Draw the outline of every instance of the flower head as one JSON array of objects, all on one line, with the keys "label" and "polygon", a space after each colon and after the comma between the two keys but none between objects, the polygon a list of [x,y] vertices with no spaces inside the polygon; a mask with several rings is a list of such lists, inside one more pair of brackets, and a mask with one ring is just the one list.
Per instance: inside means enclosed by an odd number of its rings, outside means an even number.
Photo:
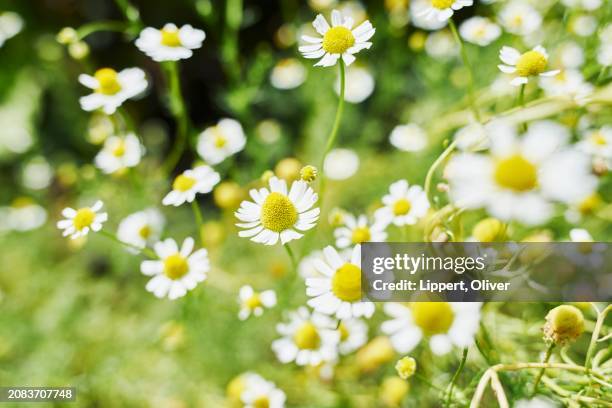
[{"label": "flower head", "polygon": [[204,281],[210,268],[207,249],[200,249],[194,252],[194,239],[189,237],[185,239],[180,250],[176,242],[170,238],[155,244],[154,248],[159,260],[146,260],[141,263],[141,271],[144,275],[152,277],[146,285],[146,290],[152,293],[159,298],[167,296],[171,300],[182,297],[190,290],[194,289],[198,283]]},{"label": "flower head", "polygon": [[189,58],[194,54],[192,50],[200,48],[206,36],[204,31],[194,28],[190,25],[184,25],[180,28],[173,24],[168,23],[160,30],[150,27],[145,28],[140,34],[135,43],[139,49],[154,60],[159,62],[164,61],[175,61]]},{"label": "flower head", "polygon": [[113,114],[120,105],[126,100],[137,96],[144,92],[148,85],[144,71],[138,68],[129,68],[118,72],[111,68],[101,68],[95,72],[93,76],[85,74],[81,74],[78,79],[81,84],[88,88],[93,89],[93,93],[80,99],[81,108],[86,111],[93,111],[101,108],[106,114]]},{"label": "flower head", "polygon": [[286,396],[284,392],[275,386],[274,382],[267,381],[260,377],[258,378],[251,378],[249,385],[241,394],[241,401],[244,405],[244,408],[283,408],[285,405]]},{"label": "flower head", "polygon": [[368,339],[368,328],[366,323],[362,319],[356,318],[351,319],[346,319],[340,322],[338,326],[338,330],[340,334],[338,349],[341,354],[346,355],[358,349],[366,343]]},{"label": "flower head", "polygon": [[[122,241],[137,247],[141,248],[158,241],[166,221],[160,211],[154,208],[150,208],[129,215],[121,221],[118,228],[117,237]],[[133,249],[129,248],[128,251],[136,251]]]},{"label": "flower head", "polygon": [[420,151],[426,147],[428,138],[426,133],[419,125],[412,123],[409,124],[396,126],[392,131],[389,138],[390,143],[399,150],[410,152],[415,152]]},{"label": "flower head", "polygon": [[392,223],[397,226],[412,225],[425,216],[430,206],[427,196],[421,187],[417,185],[410,186],[406,180],[400,180],[390,185],[389,194],[385,195],[382,200],[384,206],[376,211],[375,216],[378,222],[386,224]]},{"label": "flower head", "polygon": [[464,21],[459,28],[459,32],[466,41],[482,46],[487,46],[498,38],[501,34],[501,28],[486,17],[475,16]]},{"label": "flower head", "polygon": [[186,202],[192,202],[198,193],[202,194],[209,193],[220,180],[220,175],[207,165],[203,165],[195,168],[184,171],[183,173],[176,177],[172,185],[172,190],[166,195],[162,201],[163,205],[171,205],[178,206]]},{"label": "flower head", "polygon": [[276,305],[276,293],[272,290],[268,290],[261,292],[255,292],[251,286],[246,285],[240,288],[239,295],[240,310],[238,316],[240,320],[245,320],[252,314],[255,316],[259,316],[263,314],[264,308],[270,308]]},{"label": "flower head", "polygon": [[22,17],[18,14],[14,12],[7,11],[3,12],[0,12],[0,48],[4,45],[5,41],[13,37],[18,34],[23,29],[24,23]]},{"label": "flower head", "polygon": [[112,136],[106,139],[103,148],[97,155],[94,160],[97,167],[107,174],[114,173],[123,169],[137,166],[144,152],[144,148],[141,144],[137,136],[132,133],[128,133],[125,137],[116,136]]},{"label": "flower head", "polygon": [[61,214],[66,218],[57,222],[57,228],[64,230],[63,236],[70,236],[71,239],[75,239],[88,234],[90,230],[96,232],[102,229],[102,225],[108,218],[107,213],[97,213],[103,207],[103,201],[97,200],[92,207],[83,207],[77,210],[69,207],[64,209]]},{"label": "flower head", "polygon": [[345,319],[355,317],[364,317],[369,318],[373,315],[375,307],[372,302],[362,300],[361,285],[361,245],[356,245],[353,250],[349,261],[345,261],[332,246],[327,246],[323,251],[324,257],[316,262],[315,266],[324,276],[320,278],[306,278],[307,296],[313,298],[308,301],[308,305],[318,312],[329,315],[334,315],[339,319]]},{"label": "flower head", "polygon": [[293,89],[298,87],[306,80],[307,72],[305,68],[299,60],[292,58],[279,60],[272,70],[270,77],[270,81],[273,87],[283,90]]},{"label": "flower head", "polygon": [[305,165],[300,171],[300,178],[304,181],[308,183],[313,182],[317,177],[318,173],[318,169],[314,166],[310,165]]},{"label": "flower head", "polygon": [[424,7],[419,11],[419,15],[429,19],[435,19],[441,22],[451,18],[455,11],[459,10],[464,7],[473,6],[473,0],[429,0],[430,3],[428,7]]},{"label": "flower head", "polygon": [[342,225],[334,230],[334,235],[336,239],[336,246],[339,248],[345,248],[366,242],[384,242],[387,238],[387,233],[385,232],[388,222],[378,220],[369,224],[367,215],[361,215],[356,217],[351,214],[345,213],[342,220]]},{"label": "flower head", "polygon": [[314,59],[322,58],[314,65],[326,67],[335,65],[341,56],[347,66],[353,63],[355,59],[354,54],[364,49],[369,49],[373,43],[367,41],[374,35],[375,30],[370,22],[366,20],[353,30],[354,19],[350,17],[343,17],[341,12],[333,9],[331,17],[332,22],[331,26],[321,14],[317,15],[313,23],[313,27],[322,37],[314,37],[305,35],[301,38],[309,45],[303,45],[298,48],[305,58]]},{"label": "flower head", "polygon": [[417,365],[416,361],[413,357],[406,356],[397,361],[395,368],[400,378],[404,379],[408,379],[409,377],[413,376],[416,371]]},{"label": "flower head", "polygon": [[541,27],[542,21],[542,17],[538,11],[530,4],[523,0],[514,0],[507,3],[501,10],[499,14],[499,20],[502,26],[510,33],[520,35],[527,35],[535,32]]},{"label": "flower head", "polygon": [[197,146],[197,152],[208,164],[213,165],[220,163],[228,157],[243,150],[246,144],[246,138],[244,134],[243,129],[239,122],[233,119],[226,118],[219,121],[217,125],[206,128],[198,137]]},{"label": "flower head", "polygon": [[581,311],[574,306],[568,305],[561,305],[549,311],[546,317],[546,322],[543,329],[546,341],[562,346],[577,339],[584,331],[584,317]]},{"label": "flower head", "polygon": [[510,83],[515,86],[519,86],[527,83],[529,78],[537,76],[546,77],[556,76],[560,71],[558,70],[546,71],[546,67],[548,63],[548,54],[542,46],[537,46],[533,49],[522,54],[517,50],[511,47],[505,46],[500,51],[500,58],[505,65],[501,64],[497,66],[501,71],[507,74],[515,74],[516,76]]},{"label": "flower head", "polygon": [[316,208],[311,209],[318,199],[317,194],[302,180],[294,181],[288,193],[286,181],[273,176],[269,181],[270,188],[252,189],[249,193],[254,202],[244,200],[235,215],[241,222],[235,225],[246,230],[238,232],[241,237],[250,237],[253,242],[262,243],[266,245],[273,245],[280,241],[283,244],[304,236],[299,231],[306,231],[314,227],[318,219],[320,210]]}]

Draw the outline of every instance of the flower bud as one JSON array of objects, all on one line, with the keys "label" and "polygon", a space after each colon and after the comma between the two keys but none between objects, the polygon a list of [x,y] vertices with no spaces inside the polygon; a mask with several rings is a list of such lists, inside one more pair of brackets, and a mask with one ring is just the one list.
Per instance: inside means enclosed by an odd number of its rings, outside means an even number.
[{"label": "flower bud", "polygon": [[298,159],[294,158],[285,158],[278,162],[275,168],[275,173],[279,178],[284,179],[289,182],[300,179],[300,172],[302,165]]},{"label": "flower bud", "polygon": [[545,341],[562,346],[577,339],[584,331],[584,317],[581,311],[574,306],[568,305],[561,305],[549,311],[546,317],[546,322],[543,328]]},{"label": "flower bud", "polygon": [[396,362],[395,368],[400,378],[405,379],[403,380],[407,379],[415,374],[417,366],[416,360],[412,357],[406,356]]},{"label": "flower bud", "polygon": [[75,42],[78,41],[78,36],[77,32],[74,28],[70,27],[63,27],[59,32],[56,37],[57,42],[63,45],[67,45]]},{"label": "flower bud", "polygon": [[214,201],[217,206],[222,209],[233,209],[237,208],[240,204],[243,198],[243,192],[241,188],[237,183],[231,181],[227,181],[219,184],[214,190],[213,195]]},{"label": "flower bud", "polygon": [[313,181],[317,178],[318,172],[317,168],[311,165],[305,165],[300,171],[300,176],[301,180],[302,180],[309,183]]},{"label": "flower bud", "polygon": [[495,218],[487,218],[478,222],[474,227],[472,231],[473,237],[480,242],[492,242],[500,240],[504,238],[505,232],[505,228],[503,223],[499,220]]},{"label": "flower bud", "polygon": [[401,406],[402,401],[409,392],[409,383],[397,377],[388,377],[384,379],[379,392],[380,399],[386,406],[393,407],[397,407]]}]

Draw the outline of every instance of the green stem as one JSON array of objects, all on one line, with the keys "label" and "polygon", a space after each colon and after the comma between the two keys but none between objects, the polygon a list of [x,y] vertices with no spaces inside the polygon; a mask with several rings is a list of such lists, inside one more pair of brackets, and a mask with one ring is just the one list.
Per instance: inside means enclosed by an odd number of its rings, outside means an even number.
[{"label": "green stem", "polygon": [[596,85],[600,85],[601,83],[604,79],[606,75],[608,68],[608,66],[603,66],[599,73],[597,78],[595,82]]},{"label": "green stem", "polygon": [[155,253],[151,249],[144,247],[144,248],[125,242],[121,240],[115,235],[111,233],[104,230],[101,230],[99,233],[102,235],[123,246],[136,250],[150,258],[156,259],[157,257]]},{"label": "green stem", "polygon": [[585,365],[584,365],[588,373],[591,368],[591,361],[594,353],[601,329],[608,313],[612,310],[612,305],[608,305],[602,312],[598,312],[598,317],[592,335],[585,361]]},{"label": "green stem", "polygon": [[332,129],[328,136],[324,151],[321,159],[319,168],[321,171],[321,175],[319,193],[319,206],[322,210],[322,204],[325,190],[326,178],[323,170],[324,168],[324,162],[327,155],[334,145],[336,141],[343,113],[345,96],[346,78],[344,61],[340,58],[338,62],[339,63],[340,83],[340,93],[335,117]]},{"label": "green stem", "polygon": [[116,5],[120,10],[126,19],[132,23],[139,25],[141,24],[140,19],[140,15],[138,9],[133,6],[128,0],[115,0]]},{"label": "green stem", "polygon": [[203,218],[200,207],[199,206],[197,202],[198,201],[194,199],[191,203],[195,219],[197,224],[198,230],[198,236],[201,241],[201,233],[203,222]]},{"label": "green stem", "polygon": [[225,17],[225,24],[223,36],[224,40],[222,44],[221,52],[226,71],[231,78],[233,82],[238,82],[240,78],[240,65],[238,61],[239,52],[238,47],[238,35],[240,27],[242,23],[243,13],[243,0],[226,0]]},{"label": "green stem", "polygon": [[283,245],[290,259],[294,273],[295,273],[297,266],[297,262],[294,254],[292,249],[291,248],[288,243],[287,243]]},{"label": "green stem", "polygon": [[180,78],[178,68],[178,64],[175,60],[165,63],[168,88],[169,107],[177,123],[177,135],[172,149],[162,167],[164,174],[168,175],[173,171],[185,149],[187,140],[187,135],[189,126],[189,122],[185,105],[181,89]]},{"label": "green stem", "polygon": [[77,31],[78,40],[82,40],[86,37],[96,32],[102,31],[125,32],[129,28],[129,24],[124,22],[114,21],[97,21],[85,24],[78,28]]},{"label": "green stem", "polygon": [[[525,92],[526,84],[522,84],[519,91],[518,99],[517,103],[517,107],[524,108],[525,106]],[[523,132],[527,130],[525,121],[523,122],[521,126]]]},{"label": "green stem", "polygon": [[437,169],[452,152],[455,148],[459,140],[455,140],[448,145],[448,146],[436,160],[429,169],[426,176],[424,188],[426,195],[432,206],[434,205],[433,199],[431,191],[431,186],[434,173]]},{"label": "green stem", "polygon": [[[545,372],[545,368],[543,366],[539,372],[535,380],[532,393],[531,392],[531,397],[535,396],[540,381]],[[553,348],[554,350],[555,344],[551,343],[547,349],[546,352],[543,362],[543,364],[547,364],[552,354]]]},{"label": "green stem", "polygon": [[462,358],[458,367],[453,376],[449,385],[447,398],[446,399],[446,407],[449,407],[452,400],[453,391],[456,381],[464,367],[467,359],[468,351],[467,347],[463,349]]},{"label": "green stem", "polygon": [[474,77],[473,70],[468,58],[466,49],[464,44],[457,30],[457,28],[453,20],[449,18],[449,26],[455,39],[459,46],[462,60],[469,73],[468,94],[470,106],[475,118],[479,122],[481,122],[481,118],[480,113],[476,105],[476,102],[474,88]]}]

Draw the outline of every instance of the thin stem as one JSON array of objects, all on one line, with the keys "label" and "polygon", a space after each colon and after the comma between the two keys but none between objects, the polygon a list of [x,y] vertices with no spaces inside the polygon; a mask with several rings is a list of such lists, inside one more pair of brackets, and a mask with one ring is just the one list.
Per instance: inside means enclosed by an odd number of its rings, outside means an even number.
[{"label": "thin stem", "polygon": [[[535,380],[531,396],[532,398],[537,392],[537,388],[541,379],[544,374],[546,368],[544,366],[539,372]],[[552,354],[552,352],[555,346],[555,343],[551,343],[547,349],[546,353],[542,363],[547,364]]]},{"label": "thin stem", "polygon": [[194,215],[198,229],[198,236],[201,242],[201,240],[203,220],[203,216],[202,215],[201,210],[197,202],[197,200],[193,200],[191,203]]},{"label": "thin stem", "polygon": [[509,404],[504,390],[501,382],[497,373],[494,370],[491,374],[491,386],[497,398],[498,402],[500,408],[509,408]]},{"label": "thin stem", "polygon": [[321,209],[325,190],[326,178],[323,171],[325,158],[334,145],[336,141],[343,113],[345,96],[346,78],[344,61],[340,58],[338,62],[339,63],[340,83],[340,93],[335,117],[332,129],[328,136],[324,151],[321,159],[319,168],[321,171],[321,175],[319,193],[319,206]]},{"label": "thin stem", "polygon": [[185,149],[187,140],[187,136],[189,124],[184,101],[181,89],[180,78],[178,68],[178,63],[175,61],[170,61],[165,64],[166,70],[166,77],[168,85],[168,94],[170,110],[174,116],[177,123],[177,135],[172,149],[162,167],[164,174],[168,175],[173,171]]},{"label": "thin stem", "polygon": [[470,106],[477,121],[481,123],[481,117],[475,101],[474,84],[474,76],[471,64],[470,64],[464,44],[457,30],[457,28],[453,20],[449,18],[449,26],[455,39],[459,46],[462,60],[469,73],[468,94]]},{"label": "thin stem", "polygon": [[453,389],[458,378],[465,365],[467,359],[468,351],[467,347],[463,349],[462,358],[458,367],[453,376],[449,385],[448,392],[446,400],[446,407],[449,407],[452,400]]},{"label": "thin stem", "polygon": [[288,243],[287,243],[283,245],[290,259],[292,266],[293,270],[295,271],[297,267],[297,262],[294,254],[292,249],[291,248]]},{"label": "thin stem", "polygon": [[127,19],[131,22],[139,25],[141,24],[139,11],[127,0],[114,0],[117,6],[125,17]]},{"label": "thin stem", "polygon": [[[525,106],[525,92],[526,84],[522,84],[520,87],[517,103],[517,107],[524,108]],[[525,122],[523,122],[521,126],[522,130],[527,131]]]},{"label": "thin stem", "polygon": [[595,82],[597,84],[595,85],[600,85],[601,83],[604,79],[606,75],[608,68],[608,66],[603,66],[599,73],[597,78]]},{"label": "thin stem", "polygon": [[101,31],[124,32],[129,28],[129,24],[124,22],[114,21],[97,21],[85,24],[78,28],[77,33],[78,40],[82,40],[86,37],[93,33]]},{"label": "thin stem", "polygon": [[602,312],[598,312],[598,316],[595,327],[593,331],[591,339],[587,353],[584,365],[588,372],[591,368],[591,362],[593,355],[595,351],[597,341],[604,322],[610,310],[612,310],[612,305],[608,305]]},{"label": "thin stem", "polygon": [[436,160],[429,169],[426,176],[424,189],[426,194],[426,196],[432,205],[434,204],[433,199],[431,195],[431,186],[434,173],[437,169],[452,152],[455,148],[457,146],[458,140],[454,140],[453,142],[448,145],[448,146]]},{"label": "thin stem", "polygon": [[157,258],[156,254],[150,249],[146,247],[142,248],[136,245],[122,241],[116,235],[104,230],[100,230],[99,233],[104,236],[121,245],[137,251],[145,255],[150,258]]}]

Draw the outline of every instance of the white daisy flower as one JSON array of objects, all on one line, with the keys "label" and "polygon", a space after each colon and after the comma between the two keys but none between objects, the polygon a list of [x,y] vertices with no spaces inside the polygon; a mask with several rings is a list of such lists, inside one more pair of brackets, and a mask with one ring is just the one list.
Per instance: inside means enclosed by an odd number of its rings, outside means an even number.
[{"label": "white daisy flower", "polygon": [[502,8],[498,16],[501,24],[509,33],[520,35],[527,35],[536,32],[541,26],[542,22],[542,18],[539,12],[531,5],[525,1],[520,0],[510,2]]},{"label": "white daisy flower", "polygon": [[252,314],[255,316],[260,316],[263,314],[264,308],[270,308],[276,305],[277,300],[276,293],[272,290],[268,290],[261,292],[255,292],[251,286],[245,285],[240,288],[239,293],[239,298],[240,310],[238,316],[240,320],[245,320]]},{"label": "white daisy flower", "polygon": [[385,195],[382,200],[384,206],[375,212],[375,216],[378,222],[389,224],[392,223],[397,226],[413,225],[427,214],[430,206],[427,196],[421,186],[416,185],[410,186],[406,180],[400,180],[390,185],[389,194]]},{"label": "white daisy flower", "polygon": [[[464,151],[479,151],[488,148],[489,142],[485,126],[479,123],[471,123],[461,128],[454,134],[454,138],[457,142],[457,149]],[[503,82],[507,84],[507,80]]]},{"label": "white daisy flower", "polygon": [[12,230],[21,232],[28,231],[41,227],[47,221],[47,211],[28,197],[21,197],[14,200],[14,201],[10,206],[4,207],[0,207],[0,231],[8,231]]},{"label": "white daisy flower", "polygon": [[410,152],[417,152],[423,150],[427,145],[427,134],[421,127],[413,123],[396,126],[392,131],[389,138],[391,144],[399,150]]},{"label": "white daisy flower", "polygon": [[138,165],[144,153],[144,148],[135,134],[129,133],[124,137],[116,136],[112,136],[106,139],[103,147],[94,160],[95,165],[105,173],[110,174],[127,168],[134,167]]},{"label": "white daisy flower", "polygon": [[602,242],[595,242],[592,236],[587,230],[579,228],[574,228],[570,230],[569,236],[571,241],[577,244],[566,247],[564,255],[576,265],[588,267],[589,269],[600,268],[603,264],[605,260],[604,256],[607,248],[607,244]]},{"label": "white daisy flower", "polygon": [[450,183],[449,196],[456,205],[463,208],[486,208],[491,215],[504,221],[515,219],[525,224],[534,225],[546,221],[552,214],[553,209],[552,202],[575,203],[593,192],[597,185],[597,180],[591,173],[590,161],[588,156],[574,148],[566,147],[570,132],[565,127],[550,121],[540,121],[531,123],[526,134],[521,139],[517,136],[515,127],[499,122],[490,125],[486,130],[496,137],[490,137],[491,149],[490,154],[461,153],[452,158],[444,172]]},{"label": "white daisy flower", "polygon": [[[154,208],[150,208],[129,215],[120,222],[117,233],[118,239],[133,246],[140,248],[144,248],[148,245],[158,241],[165,224],[165,220],[160,211]],[[137,252],[131,247],[126,249],[131,252]]]},{"label": "white daisy flower", "polygon": [[286,396],[284,392],[275,386],[274,382],[267,381],[260,377],[258,378],[252,378],[248,387],[247,386],[241,395],[241,402],[244,404],[244,408],[283,408],[285,405]]},{"label": "white daisy flower", "polygon": [[293,240],[301,238],[303,234],[296,231],[306,231],[314,227],[318,219],[320,212],[319,208],[312,208],[318,199],[318,196],[306,182],[299,180],[293,182],[288,193],[286,181],[273,176],[269,181],[270,188],[252,189],[249,193],[254,202],[244,200],[235,215],[242,222],[235,225],[246,230],[238,232],[240,237],[250,237],[253,242],[262,243],[266,245],[275,245],[279,240],[283,245]]},{"label": "white daisy flower", "polygon": [[546,51],[543,47],[538,45],[533,49],[522,54],[514,48],[506,46],[502,47],[499,54],[500,58],[504,64],[498,65],[499,70],[507,74],[516,74],[516,76],[510,83],[515,86],[520,86],[527,83],[529,78],[534,76],[549,77],[557,75],[561,70],[545,71],[548,61],[548,55]]},{"label": "white daisy flower", "polygon": [[560,71],[557,75],[550,77],[542,77],[539,82],[540,86],[548,96],[568,97],[580,104],[584,104],[592,93],[594,89],[593,85],[587,82],[580,71],[576,69],[565,69]]},{"label": "white daisy flower", "polygon": [[449,30],[440,30],[435,32],[428,34],[425,44],[425,52],[431,57],[435,59],[450,59],[455,57],[460,53],[456,42],[453,36]]},{"label": "white daisy flower", "polygon": [[24,24],[23,20],[20,15],[14,12],[2,12],[0,15],[0,47],[2,47],[7,40],[13,37],[19,33],[22,29]]},{"label": "white daisy flower", "polygon": [[228,157],[243,150],[246,144],[246,138],[241,125],[237,120],[226,118],[220,120],[217,125],[206,128],[198,137],[197,146],[197,152],[205,161],[211,165],[215,165],[220,163]]},{"label": "white daisy flower", "polygon": [[359,157],[352,149],[337,148],[331,150],[325,157],[323,168],[326,177],[332,180],[344,180],[353,176],[357,171],[359,167]]},{"label": "white daisy flower", "polygon": [[428,19],[435,19],[439,21],[447,21],[453,15],[455,11],[459,10],[464,7],[473,6],[473,0],[430,0],[429,6],[419,11],[421,15]]},{"label": "white daisy flower", "polygon": [[354,318],[352,319],[346,319],[340,322],[338,329],[340,336],[338,347],[339,352],[344,355],[348,354],[358,349],[366,343],[368,339],[368,328],[366,323],[362,319]]},{"label": "white daisy flower", "polygon": [[143,93],[146,89],[148,85],[144,71],[138,68],[129,68],[118,72],[111,68],[103,68],[96,71],[93,76],[85,74],[81,74],[78,79],[81,84],[88,88],[94,90],[94,93],[79,99],[82,110],[93,111],[101,108],[108,115],[113,114],[122,104],[126,100],[137,96]]},{"label": "white daisy flower", "polygon": [[277,330],[283,337],[272,342],[272,348],[280,362],[287,363],[294,361],[301,366],[307,365],[316,366],[323,362],[334,361],[337,357],[337,345],[341,334],[335,329],[336,325],[335,321],[327,316],[315,312],[311,312],[305,307],[300,307],[297,311],[289,312],[289,323],[281,323],[277,325]]},{"label": "white daisy flower", "polygon": [[486,17],[475,16],[464,21],[459,28],[459,32],[462,38],[471,43],[481,46],[487,46],[501,36],[501,28]]},{"label": "white daisy flower", "polygon": [[298,87],[306,80],[307,72],[301,62],[294,58],[287,58],[279,61],[274,67],[270,75],[270,81],[273,87],[283,90],[293,89]]},{"label": "white daisy flower", "polygon": [[143,29],[135,43],[139,49],[154,60],[159,62],[166,61],[175,61],[189,58],[194,54],[192,50],[200,48],[206,36],[204,31],[194,28],[190,25],[184,25],[179,28],[174,24],[168,23],[160,30],[150,27]]},{"label": "white daisy flower", "polygon": [[315,277],[324,277],[318,270],[315,265],[317,260],[324,254],[319,250],[315,250],[302,258],[298,265],[298,272],[300,276],[304,279]]},{"label": "white daisy flower", "polygon": [[350,261],[346,262],[331,245],[323,249],[324,258],[319,259],[316,265],[320,272],[326,276],[322,278],[310,278],[306,280],[307,289],[306,293],[311,299],[307,303],[316,311],[328,315],[334,315],[339,319],[346,319],[356,317],[363,317],[370,318],[375,310],[375,304],[369,301],[362,301],[361,284],[361,245],[356,245],[353,250]]},{"label": "white daisy flower", "polygon": [[202,248],[192,253],[194,246],[194,239],[189,237],[184,240],[180,251],[176,242],[170,238],[155,244],[154,249],[160,260],[146,260],[141,263],[141,271],[144,275],[152,277],[146,285],[146,290],[159,298],[167,296],[171,301],[184,296],[189,290],[193,290],[198,284],[206,279],[206,275],[210,268],[207,250]]},{"label": "white daisy flower", "polygon": [[612,164],[612,126],[604,126],[599,129],[592,130],[585,132],[581,141],[578,142],[577,147],[582,151],[594,157],[604,159],[610,161]]},{"label": "white daisy flower", "polygon": [[387,238],[386,228],[388,223],[376,221],[370,224],[366,215],[361,215],[357,217],[347,213],[343,218],[342,225],[334,230],[334,235],[336,239],[336,246],[339,248],[345,248],[366,242],[384,242]]},{"label": "white daisy flower", "polygon": [[563,44],[559,47],[559,58],[560,64],[564,67],[568,69],[576,69],[583,65],[585,61],[585,57],[583,48],[580,45],[573,41],[570,41]]},{"label": "white daisy flower", "polygon": [[162,205],[171,205],[178,206],[186,202],[192,202],[198,193],[203,194],[209,193],[220,180],[220,175],[209,166],[205,165],[201,165],[193,169],[186,170],[181,174],[175,178],[172,186],[172,190],[166,195],[162,201]]},{"label": "white daisy flower", "polygon": [[589,37],[593,35],[597,29],[598,25],[598,22],[595,16],[589,15],[579,15],[571,18],[569,25],[570,31],[581,37]]},{"label": "white daisy flower", "polygon": [[381,330],[390,337],[391,343],[396,351],[403,354],[411,352],[424,338],[428,338],[430,348],[435,355],[444,355],[451,351],[453,346],[464,348],[472,345],[479,326],[480,318],[481,302],[462,302],[458,303],[440,302],[414,302],[409,304],[399,303],[385,303],[384,310],[392,319],[384,322],[381,326]]},{"label": "white daisy flower", "polygon": [[438,30],[442,28],[448,24],[448,20],[440,21],[436,19],[431,19],[426,15],[427,11],[431,6],[431,0],[414,0],[410,2],[410,16],[411,22],[415,27],[427,30],[433,31]]},{"label": "white daisy flower", "polygon": [[317,32],[323,38],[304,35],[301,37],[309,45],[303,45],[298,48],[305,58],[312,59],[322,58],[314,65],[326,67],[335,65],[341,56],[344,62],[348,66],[355,61],[355,54],[364,49],[369,49],[373,43],[367,41],[374,35],[375,30],[370,22],[367,20],[354,29],[352,29],[354,22],[353,18],[349,17],[343,17],[342,13],[337,10],[333,10],[331,16],[331,27],[325,18],[320,13],[315,19],[312,24]]},{"label": "white daisy flower", "polygon": [[107,213],[97,213],[103,206],[103,201],[97,200],[92,207],[84,207],[77,210],[69,207],[63,210],[62,215],[66,218],[57,222],[57,227],[63,230],[63,236],[70,236],[71,239],[75,239],[87,235],[90,230],[96,232],[101,230],[102,224],[106,221],[108,217]]},{"label": "white daisy flower", "polygon": [[[356,66],[353,65],[347,69],[346,74],[345,101],[356,104],[356,103],[360,103],[367,99],[373,92],[375,87],[375,81],[373,76],[367,68]],[[340,78],[338,77],[335,82],[334,89],[337,95],[340,95]]]}]

